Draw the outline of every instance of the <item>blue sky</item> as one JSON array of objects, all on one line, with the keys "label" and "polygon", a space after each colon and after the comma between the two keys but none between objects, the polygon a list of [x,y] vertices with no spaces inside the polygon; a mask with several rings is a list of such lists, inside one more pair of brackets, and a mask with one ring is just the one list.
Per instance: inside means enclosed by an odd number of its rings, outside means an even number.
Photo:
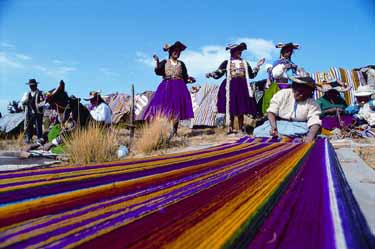
[{"label": "blue sky", "polygon": [[[163,59],[166,55],[161,49],[164,44],[180,40],[189,47],[180,57],[187,65],[189,73],[198,79],[199,84],[206,82],[221,83],[211,79],[207,81],[204,77],[204,73],[214,69],[228,56],[224,48],[226,44],[239,41],[246,41],[249,49],[242,55],[253,64],[261,57],[266,57],[268,64],[278,57],[279,51],[273,47],[275,43],[292,41],[301,44],[301,49],[295,53],[293,61],[298,65],[303,66],[308,72],[327,71],[332,65],[350,69],[375,63],[375,4],[373,0],[260,1],[208,1],[198,0],[184,1],[170,0],[156,1],[54,0],[0,0],[0,112],[5,113],[7,101],[20,98],[27,89],[25,82],[31,78],[35,78],[40,82],[39,89],[49,90],[55,87],[61,78],[65,80],[68,93],[84,97],[91,90],[100,90],[105,94],[115,92],[130,92],[130,84],[135,83],[137,93],[146,90],[155,90],[161,79],[153,73],[152,56],[155,52]],[[261,72],[256,80],[264,78],[265,74]]]}]

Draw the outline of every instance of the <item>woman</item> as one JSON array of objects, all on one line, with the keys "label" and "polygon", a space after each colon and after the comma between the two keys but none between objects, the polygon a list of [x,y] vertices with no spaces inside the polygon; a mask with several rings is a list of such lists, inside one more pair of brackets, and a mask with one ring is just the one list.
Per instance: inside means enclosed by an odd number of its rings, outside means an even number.
[{"label": "woman", "polygon": [[257,112],[256,107],[256,103],[253,92],[250,87],[250,94],[249,91],[249,84],[248,79],[255,78],[260,67],[264,63],[265,59],[264,58],[258,61],[257,65],[253,70],[247,62],[241,58],[242,52],[247,49],[247,45],[244,43],[228,45],[226,50],[230,50],[230,59],[223,62],[216,71],[206,74],[207,78],[219,79],[226,73],[226,79],[221,83],[218,95],[217,108],[219,113],[225,113],[226,115],[228,127],[228,134],[235,132],[234,127],[234,119],[237,115],[239,128],[244,132],[245,131],[244,122],[244,114],[250,114],[255,115]]},{"label": "woman", "polygon": [[375,104],[373,98],[374,92],[373,88],[369,85],[363,85],[365,86],[360,85],[354,93],[354,95],[356,98],[356,103],[353,104],[346,108],[345,112],[349,112],[355,116],[357,123],[365,122],[369,124],[370,126],[374,127],[375,125]]},{"label": "woman", "polygon": [[107,125],[110,125],[112,122],[112,112],[110,108],[106,102],[103,99],[98,91],[91,91],[88,98],[84,100],[89,101],[90,101],[89,111],[93,119],[100,123]]},{"label": "woman", "polygon": [[297,65],[292,62],[292,57],[294,50],[299,49],[300,46],[298,44],[290,43],[283,44],[283,43],[276,44],[276,48],[281,48],[280,53],[280,58],[273,63],[272,69],[269,74],[269,78],[273,81],[267,90],[265,91],[262,108],[262,112],[265,113],[269,105],[271,99],[275,93],[282,89],[289,88],[290,86],[288,79],[288,76],[297,76]]},{"label": "woman", "polygon": [[320,106],[322,112],[320,116],[322,121],[322,127],[328,130],[332,130],[336,128],[340,128],[350,126],[353,122],[353,116],[345,114],[345,110],[347,107],[345,100],[341,97],[340,92],[345,92],[351,89],[349,87],[345,87],[344,84],[336,80],[330,81],[324,81],[322,86],[316,88],[325,94],[315,102]]},{"label": "woman", "polygon": [[153,55],[156,62],[155,73],[163,77],[162,81],[159,85],[150,103],[144,112],[143,119],[149,121],[153,119],[158,115],[161,115],[173,121],[173,135],[177,134],[178,125],[180,120],[190,119],[194,117],[191,99],[186,83],[195,83],[195,78],[189,76],[185,65],[182,61],[178,60],[182,51],[186,49],[185,45],[178,41],[171,46],[167,45],[164,46],[163,50],[169,53],[169,59],[160,61],[157,55]]},{"label": "woman", "polygon": [[303,141],[310,142],[315,138],[321,126],[321,121],[319,117],[321,113],[319,106],[315,102],[312,96],[315,89],[315,83],[313,79],[309,77],[292,78],[292,83],[291,88],[281,90],[274,95],[267,110],[268,122],[254,129],[254,137],[276,137],[280,136],[303,137]]}]

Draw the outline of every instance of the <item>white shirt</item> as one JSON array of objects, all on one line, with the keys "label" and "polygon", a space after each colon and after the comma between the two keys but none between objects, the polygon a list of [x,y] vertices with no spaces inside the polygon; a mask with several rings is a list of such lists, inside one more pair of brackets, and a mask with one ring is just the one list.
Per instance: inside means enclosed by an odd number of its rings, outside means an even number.
[{"label": "white shirt", "polygon": [[276,93],[271,100],[269,108],[268,107],[267,112],[272,112],[278,117],[285,120],[307,122],[308,128],[315,124],[321,125],[321,121],[319,115],[321,114],[321,110],[318,104],[311,98],[301,102],[296,102],[294,96],[292,89],[283,89]]},{"label": "white shirt", "polygon": [[357,115],[359,118],[364,119],[365,119],[368,124],[372,126],[373,125],[375,125],[375,111],[373,111],[370,107],[369,101],[361,107]]},{"label": "white shirt", "polygon": [[106,124],[111,124],[112,120],[112,112],[109,106],[105,103],[101,103],[92,110],[90,112],[91,115],[96,121],[103,122]]},{"label": "white shirt", "polygon": [[286,71],[287,71],[286,69],[286,65],[284,64],[279,64],[273,68],[272,71],[272,77],[275,79],[286,78],[288,77]]}]

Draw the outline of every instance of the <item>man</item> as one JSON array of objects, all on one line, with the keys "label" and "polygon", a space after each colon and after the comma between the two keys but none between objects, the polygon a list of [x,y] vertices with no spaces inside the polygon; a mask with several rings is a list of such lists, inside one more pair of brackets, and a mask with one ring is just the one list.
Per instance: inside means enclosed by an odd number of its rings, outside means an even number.
[{"label": "man", "polygon": [[42,129],[43,113],[43,108],[45,103],[43,93],[37,87],[38,82],[34,79],[30,79],[26,84],[30,86],[30,91],[26,92],[22,98],[21,102],[24,107],[25,113],[25,121],[24,125],[25,129],[25,143],[30,144],[35,129],[37,137],[38,138],[37,143],[42,143],[43,139],[42,137],[43,133]]},{"label": "man", "polygon": [[89,94],[89,98],[85,99],[86,101],[90,101],[90,108],[89,106],[90,113],[94,120],[95,120],[104,124],[108,125],[112,123],[112,112],[110,108],[106,102],[101,97],[99,92],[95,91],[91,91]]}]

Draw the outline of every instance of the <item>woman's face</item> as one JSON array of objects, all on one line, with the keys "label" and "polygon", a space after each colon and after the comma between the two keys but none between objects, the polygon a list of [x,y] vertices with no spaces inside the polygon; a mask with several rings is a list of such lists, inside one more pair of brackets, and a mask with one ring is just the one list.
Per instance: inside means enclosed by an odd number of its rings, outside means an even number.
[{"label": "woman's face", "polygon": [[240,59],[242,54],[242,50],[238,49],[235,49],[231,51],[231,57],[236,59]]},{"label": "woman's face", "polygon": [[330,100],[334,101],[335,102],[339,100],[340,99],[340,95],[338,91],[331,89],[333,90],[330,90],[327,92],[326,93],[327,98]]},{"label": "woman's face", "polygon": [[181,51],[179,51],[181,50],[176,48],[172,50],[170,56],[171,58],[177,60],[179,58],[180,54]]},{"label": "woman's face", "polygon": [[371,95],[367,95],[369,96],[357,96],[356,98],[358,103],[360,104],[364,104],[370,101],[371,99]]},{"label": "woman's face", "polygon": [[286,50],[282,51],[281,56],[282,54],[282,57],[286,58],[291,59],[293,53],[293,49],[284,49]]},{"label": "woman's face", "polygon": [[313,93],[314,89],[308,86],[302,85],[297,85],[293,87],[293,91],[295,100],[298,102],[304,101],[311,97],[312,93]]}]

